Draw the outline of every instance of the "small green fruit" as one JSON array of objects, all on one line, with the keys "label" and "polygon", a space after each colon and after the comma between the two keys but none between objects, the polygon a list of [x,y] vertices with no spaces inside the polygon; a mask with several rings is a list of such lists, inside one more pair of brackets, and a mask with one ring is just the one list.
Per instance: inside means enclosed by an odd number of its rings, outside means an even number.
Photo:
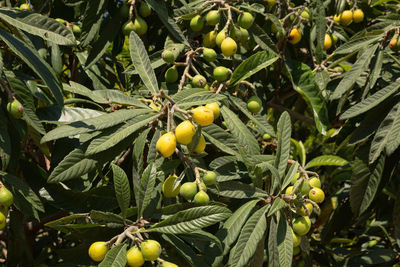
[{"label": "small green fruit", "polygon": [[0,213],[0,230],[4,229],[6,225],[6,216],[2,213]]},{"label": "small green fruit", "polygon": [[315,177],[311,177],[309,181],[310,186],[313,187],[321,188],[321,182],[319,178]]},{"label": "small green fruit", "polygon": [[81,34],[81,28],[77,25],[74,24],[72,27],[72,30],[75,36],[80,36]]},{"label": "small green fruit", "polygon": [[211,171],[207,171],[203,178],[203,182],[207,185],[212,185],[216,183],[216,179],[217,175],[215,172]]},{"label": "small green fruit", "polygon": [[64,19],[60,18],[58,18],[54,19],[60,23],[65,25],[66,23],[66,21]]},{"label": "small green fruit", "polygon": [[21,10],[31,10],[31,8],[30,4],[24,3],[25,4],[21,4],[20,7]]},{"label": "small green fruit", "polygon": [[214,26],[220,22],[220,15],[218,11],[219,10],[212,10],[208,12],[205,18],[206,22],[206,25]]},{"label": "small green fruit", "polygon": [[133,24],[133,31],[134,31],[140,36],[145,34],[146,32],[147,34],[148,26],[145,20],[138,16],[137,16],[134,21]]},{"label": "small green fruit", "polygon": [[260,112],[262,106],[262,102],[260,98],[256,96],[251,96],[247,103],[247,107],[249,111],[255,114]]},{"label": "small green fruit", "polygon": [[300,248],[297,246],[296,245],[293,249],[293,256],[295,256],[300,253]]},{"label": "small green fruit", "polygon": [[174,53],[170,50],[164,50],[161,56],[164,61],[165,62],[171,64],[175,61],[175,57]]},{"label": "small green fruit", "polygon": [[170,67],[165,73],[165,79],[167,83],[173,83],[177,81],[178,79],[178,72],[174,66],[172,67]]},{"label": "small green fruit", "polygon": [[263,140],[266,141],[267,141],[271,139],[271,136],[268,134],[266,132],[263,136]]},{"label": "small green fruit", "polygon": [[193,198],[197,193],[197,186],[195,182],[187,182],[182,185],[181,186],[180,190],[180,194],[184,199],[189,200],[193,199]]},{"label": "small green fruit", "polygon": [[310,190],[310,186],[308,181],[303,181],[301,185],[300,186],[300,190],[301,194],[307,196]]},{"label": "small green fruit", "polygon": [[161,253],[162,249],[160,243],[154,240],[145,240],[145,241],[141,243],[141,252],[145,260],[147,260],[152,261],[157,260]]},{"label": "small green fruit", "polygon": [[204,87],[207,83],[206,78],[203,76],[198,74],[194,76],[192,82],[192,86],[196,88],[204,88]]},{"label": "small green fruit", "polygon": [[216,30],[215,32],[214,30],[209,32],[203,36],[203,43],[204,47],[212,48],[215,47],[216,43],[216,38],[218,34]]},{"label": "small green fruit", "polygon": [[254,21],[254,18],[252,14],[248,12],[243,12],[243,13],[239,15],[237,23],[239,26],[245,29],[249,29],[252,25]]},{"label": "small green fruit", "polygon": [[10,114],[15,118],[18,119],[22,118],[24,109],[23,108],[22,104],[16,99],[15,99],[7,104],[7,109]]},{"label": "small green fruit", "polygon": [[178,177],[175,175],[171,175],[163,182],[162,189],[163,194],[166,198],[170,198],[175,197],[179,194],[181,185],[179,184],[174,190],[174,184],[176,180]]},{"label": "small green fruit", "polygon": [[198,32],[202,30],[204,26],[204,18],[199,15],[197,15],[191,19],[190,23],[190,27],[194,32]]},{"label": "small green fruit", "polygon": [[198,192],[194,197],[194,202],[199,205],[206,205],[208,204],[210,200],[208,194],[206,192],[202,191]]},{"label": "small green fruit", "polygon": [[225,67],[221,66],[217,67],[216,67],[213,72],[213,75],[216,81],[217,80],[219,82],[223,82],[227,80],[228,80],[229,76],[229,69]]},{"label": "small green fruit", "polygon": [[293,229],[296,234],[300,236],[306,235],[309,231],[311,228],[311,222],[308,216],[300,216],[302,217],[297,217],[292,220]]},{"label": "small green fruit", "polygon": [[204,48],[203,51],[203,55],[204,59],[208,62],[212,62],[216,60],[217,55],[214,49],[210,48]]},{"label": "small green fruit", "polygon": [[143,17],[149,17],[147,16],[151,15],[151,6],[147,3],[143,1],[140,6],[139,9],[139,14]]},{"label": "small green fruit", "polygon": [[11,206],[13,203],[13,195],[4,185],[0,185],[0,204],[1,204],[7,207]]}]

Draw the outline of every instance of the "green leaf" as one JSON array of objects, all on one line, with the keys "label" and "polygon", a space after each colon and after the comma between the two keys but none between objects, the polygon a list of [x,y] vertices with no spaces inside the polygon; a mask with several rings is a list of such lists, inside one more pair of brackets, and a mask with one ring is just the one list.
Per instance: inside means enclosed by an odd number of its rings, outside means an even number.
[{"label": "green leaf", "polygon": [[142,41],[138,35],[133,31],[132,31],[129,38],[129,49],[132,61],[132,63],[137,71],[144,84],[149,91],[153,94],[157,94],[159,91],[159,89],[155,73],[152,67],[151,68],[151,63],[144,45]]},{"label": "green leaf", "polygon": [[348,161],[338,156],[332,155],[324,155],[311,159],[313,160],[309,161],[305,167],[305,169],[308,169],[313,167],[324,166],[343,166],[349,163],[348,162]]},{"label": "green leaf", "polygon": [[276,198],[273,202],[273,203],[270,210],[269,211],[267,217],[269,217],[273,215],[283,208],[287,206],[287,203],[283,200],[280,198]]},{"label": "green leaf", "polygon": [[283,112],[278,122],[277,130],[278,138],[278,144],[276,154],[275,162],[274,166],[278,169],[279,177],[283,177],[285,172],[290,152],[290,146],[291,130],[292,132],[291,126],[291,122],[289,114],[287,112]]},{"label": "green leaf", "polygon": [[278,221],[277,215],[274,215],[270,220],[269,234],[268,243],[268,248],[267,252],[268,258],[268,266],[280,266],[279,262],[280,262],[279,258],[278,243],[277,237],[278,229],[278,224],[277,219]]},{"label": "green leaf", "polygon": [[223,152],[224,152],[231,155],[235,155],[236,153],[236,148],[233,144],[237,142],[235,138],[229,133],[223,130],[222,128],[215,124],[211,124],[211,125],[204,127],[202,127],[202,133],[206,138],[209,141],[219,149]]},{"label": "green leaf", "polygon": [[8,130],[6,116],[2,109],[0,109],[0,157],[2,166],[1,170],[6,170],[8,165],[10,161],[11,151],[11,141],[10,136]]},{"label": "green leaf", "polygon": [[230,266],[234,266],[238,267],[247,266],[247,264],[254,254],[257,248],[259,242],[262,238],[267,228],[267,223],[265,214],[269,206],[264,206],[252,214],[244,226],[241,231],[237,242],[235,246],[231,251],[229,260]]},{"label": "green leaf", "polygon": [[211,188],[209,188],[210,191],[218,195],[225,197],[240,199],[251,198],[264,198],[268,196],[268,194],[264,191],[251,185],[236,181],[226,181],[228,182],[223,182],[218,184],[218,190]]},{"label": "green leaf", "polygon": [[295,176],[298,171],[299,164],[298,162],[294,162],[296,163],[292,164],[284,179],[282,183],[281,189],[283,189],[287,187],[291,182]]},{"label": "green leaf", "polygon": [[104,259],[98,266],[101,267],[122,267],[126,266],[127,261],[126,252],[127,244],[119,244],[108,251]]},{"label": "green leaf", "polygon": [[121,209],[122,217],[126,218],[127,211],[130,205],[131,198],[130,191],[130,187],[128,179],[126,174],[123,169],[122,169],[118,166],[114,164],[112,164],[114,186],[115,190],[116,197],[120,208]]},{"label": "green leaf", "polygon": [[313,1],[312,4],[313,7],[312,12],[313,25],[315,25],[315,32],[317,43],[317,45],[315,51],[315,55],[317,62],[317,63],[321,63],[323,56],[324,39],[326,31],[327,21],[325,17],[325,9],[323,1],[319,0],[317,1]]},{"label": "green leaf", "polygon": [[186,46],[190,46],[184,35],[177,24],[175,22],[173,18],[168,15],[168,11],[167,7],[164,2],[162,2],[154,0],[148,0],[147,2],[158,15],[160,19],[165,26],[172,35],[177,41],[186,45]]},{"label": "green leaf", "polygon": [[229,86],[234,86],[238,83],[246,79],[263,69],[274,63],[274,62],[280,58],[273,53],[265,51],[261,51],[251,56],[247,59],[242,62],[234,71],[230,80]]},{"label": "green leaf", "polygon": [[111,135],[108,139],[101,143],[96,146],[95,145],[91,145],[86,152],[86,156],[87,155],[97,154],[106,150],[113,147],[132,135],[137,131],[148,124],[153,120],[161,115],[157,114],[155,115],[144,115],[137,117],[128,121],[126,127],[122,128]]},{"label": "green leaf", "polygon": [[16,9],[0,8],[0,18],[10,24],[22,30],[31,34],[36,35],[44,39],[52,42],[59,45],[64,45],[69,46],[76,45],[76,41],[72,32],[67,27],[55,20],[46,16],[36,13],[25,11],[19,11]]},{"label": "green leaf", "polygon": [[369,78],[369,90],[364,90],[367,91],[363,93],[363,97],[374,87],[377,81],[380,77],[381,72],[382,70],[384,55],[385,51],[383,47],[378,47],[378,52],[376,57],[374,57],[373,62],[374,62],[374,66],[371,70],[371,72]]},{"label": "green leaf", "polygon": [[181,211],[154,225],[146,231],[153,232],[158,232],[172,234],[176,234],[189,233],[214,224],[221,221],[226,219],[231,216],[231,211],[225,207],[219,206],[203,206],[199,207],[196,207]]},{"label": "green leaf", "polygon": [[340,116],[340,119],[347,119],[355,117],[368,111],[375,107],[391,96],[398,91],[400,87],[400,83],[392,83],[362,101],[352,106],[347,110]]},{"label": "green leaf", "polygon": [[377,44],[367,49],[361,54],[357,60],[352,66],[350,70],[344,74],[344,76],[329,99],[333,100],[338,99],[342,97],[346,92],[352,88],[358,78],[367,70],[375,52],[379,44]]},{"label": "green leaf", "polygon": [[202,105],[204,105],[210,103],[221,101],[226,99],[226,96],[225,96],[221,94],[216,94],[212,93],[209,91],[205,90],[204,94],[200,95],[198,95],[186,98],[184,100],[180,101],[177,102],[180,108],[188,109],[189,108],[193,106]]},{"label": "green leaf", "polygon": [[251,31],[252,31],[255,42],[264,50],[267,50],[276,54],[279,54],[278,47],[277,49],[276,45],[269,35],[257,24],[255,23],[252,24]]},{"label": "green leaf", "polygon": [[109,90],[98,90],[92,91],[92,93],[91,94],[95,101],[102,104],[114,104],[129,105],[148,109],[150,108],[139,100],[132,97],[126,95],[122,92],[118,90],[113,90],[107,89]]},{"label": "green leaf", "polygon": [[146,175],[143,174],[141,181],[141,197],[140,195],[142,202],[140,212],[141,213],[139,213],[142,217],[150,202],[153,191],[154,192],[157,176],[156,168],[151,162],[146,169],[150,170],[150,172],[146,173]]},{"label": "green leaf", "polygon": [[356,36],[355,38],[343,43],[343,44],[334,51],[335,54],[346,54],[354,52],[364,48],[368,46],[373,43],[377,42],[381,40],[383,35],[379,34],[380,35],[373,35],[362,37]]},{"label": "green leaf", "polygon": [[[400,116],[400,102],[398,102],[391,110],[379,126],[373,139],[371,145],[369,155],[369,159],[370,163],[374,162],[378,158],[382,151],[386,148],[387,151],[393,153],[397,148],[399,144],[398,138],[399,140]],[[392,142],[388,143],[389,139]]]},{"label": "green leaf", "polygon": [[292,264],[293,250],[293,236],[292,231],[285,216],[284,216],[282,212],[279,218],[279,219],[277,231],[277,243],[278,247],[279,259],[280,266],[291,266]]},{"label": "green leaf", "polygon": [[84,152],[79,148],[73,150],[57,165],[48,178],[47,183],[56,183],[80,177],[96,169],[99,163],[97,159],[86,158]]},{"label": "green leaf", "polygon": [[371,204],[376,194],[381,180],[385,162],[385,157],[383,154],[376,162],[376,163],[369,168],[368,165],[361,160],[357,158],[352,164],[353,175],[352,178],[352,186],[350,192],[350,202],[351,208],[355,215],[358,216],[362,214]]},{"label": "green leaf", "polygon": [[108,1],[104,0],[97,1],[88,1],[85,10],[83,14],[82,28],[81,39],[80,37],[81,45],[84,47],[88,46],[97,36],[103,20],[104,14],[107,8]]},{"label": "green leaf", "polygon": [[151,112],[153,110],[137,109],[124,109],[122,110],[118,110],[111,113],[106,114],[92,118],[86,119],[56,128],[48,133],[42,138],[41,143],[44,143],[53,140],[84,133],[105,129],[119,124],[132,118]]},{"label": "green leaf", "polygon": [[311,69],[306,64],[296,61],[292,60],[287,62],[288,63],[287,67],[290,74],[294,89],[300,94],[307,103],[312,110],[314,118],[317,128],[320,133],[325,134],[327,128],[329,124],[328,111],[325,99],[323,97],[315,80],[315,76]]},{"label": "green leaf", "polygon": [[237,140],[239,144],[246,148],[246,150],[251,154],[260,154],[259,147],[258,143],[254,136],[238,117],[235,113],[225,106],[222,105],[221,112],[228,127],[231,130],[232,134]]},{"label": "green leaf", "polygon": [[63,107],[63,102],[62,87],[61,83],[58,79],[56,74],[46,61],[40,57],[38,53],[30,47],[26,45],[21,41],[17,39],[2,29],[0,29],[0,37],[14,53],[20,57],[46,84],[52,93],[56,100],[59,105]]}]

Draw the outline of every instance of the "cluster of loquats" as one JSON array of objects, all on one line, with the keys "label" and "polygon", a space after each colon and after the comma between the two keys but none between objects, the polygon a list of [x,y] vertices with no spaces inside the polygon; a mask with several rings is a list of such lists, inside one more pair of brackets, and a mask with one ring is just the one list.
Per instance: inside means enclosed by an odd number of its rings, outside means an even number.
[{"label": "cluster of loquats", "polygon": [[6,219],[8,215],[8,211],[9,207],[13,204],[13,195],[1,182],[0,185],[0,230],[5,228],[6,224]]},{"label": "cluster of loquats", "polygon": [[145,1],[141,1],[138,6],[130,4],[123,2],[121,8],[120,6],[120,11],[121,17],[125,19],[129,19],[123,26],[122,30],[124,35],[129,35],[133,31],[141,36],[147,33],[148,28],[148,24],[143,18],[150,16],[152,12],[151,6]]},{"label": "cluster of loquats", "polygon": [[[148,239],[148,240],[141,241],[134,244],[126,253],[126,260],[127,266],[132,267],[139,267],[144,265],[146,261],[155,262],[153,261],[158,261],[161,267],[178,267],[178,265],[164,260],[160,258],[162,252],[162,248],[159,242],[155,240]],[[91,259],[96,262],[100,262],[104,260],[105,257],[111,246],[109,242],[98,241],[91,244],[89,248],[88,253]]]},{"label": "cluster of loquats", "polygon": [[310,217],[313,213],[314,210],[320,211],[319,210],[318,204],[321,204],[325,198],[325,194],[321,187],[321,182],[319,178],[315,176],[308,178],[308,176],[302,176],[303,172],[298,172],[290,183],[292,184],[285,189],[285,194],[293,198],[287,198],[295,215],[295,216],[292,220],[293,248],[293,255],[295,256],[300,253],[300,245],[302,237],[307,235],[311,228],[312,223]]}]

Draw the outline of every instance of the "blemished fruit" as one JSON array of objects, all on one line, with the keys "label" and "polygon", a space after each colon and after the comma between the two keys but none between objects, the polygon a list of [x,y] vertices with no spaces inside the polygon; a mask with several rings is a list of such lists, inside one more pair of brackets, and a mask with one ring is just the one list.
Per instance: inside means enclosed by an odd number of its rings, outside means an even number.
[{"label": "blemished fruit", "polygon": [[170,175],[164,182],[162,186],[162,190],[163,194],[166,198],[171,198],[176,197],[179,193],[181,185],[180,184],[176,186],[175,190],[174,188],[174,184],[176,180],[178,177],[175,175]]},{"label": "blemished fruit", "polygon": [[199,125],[203,126],[207,126],[212,124],[214,120],[214,111],[204,106],[200,106],[191,111],[193,112],[192,117],[195,122]]},{"label": "blemished fruit", "polygon": [[294,44],[292,45],[299,43],[302,37],[302,35],[300,31],[299,29],[298,31],[298,29],[294,27],[291,31],[288,38],[289,43]]},{"label": "blemished fruit", "polygon": [[243,13],[239,15],[237,22],[238,23],[236,24],[245,29],[249,29],[252,25],[254,21],[254,18],[252,14],[248,12],[243,12]]},{"label": "blemished fruit", "polygon": [[163,60],[167,63],[171,63],[170,64],[174,62],[175,61],[175,57],[174,53],[170,50],[167,50],[163,51],[163,52],[161,56]]},{"label": "blemished fruit", "polygon": [[145,260],[153,261],[157,259],[160,255],[162,250],[160,243],[154,240],[145,240],[145,241],[141,243],[141,251]]},{"label": "blemished fruit", "polygon": [[253,97],[250,97],[247,103],[247,109],[251,112],[255,114],[260,112],[260,111],[262,107],[262,102],[260,98],[256,96],[251,96]]},{"label": "blemished fruit", "polygon": [[359,23],[363,21],[364,17],[364,14],[362,10],[361,9],[357,9],[353,11],[353,20],[355,23]]},{"label": "blemished fruit", "polygon": [[293,255],[295,256],[301,252],[300,248],[297,246],[296,245],[293,249]]},{"label": "blemished fruit", "polygon": [[99,262],[103,260],[109,248],[107,247],[106,243],[107,242],[99,241],[91,244],[88,251],[89,257],[94,261]]},{"label": "blemished fruit", "polygon": [[160,153],[162,157],[169,157],[175,152],[176,146],[176,138],[174,134],[175,133],[169,132],[160,137],[157,142],[156,145],[156,150]]},{"label": "blemished fruit", "polygon": [[225,40],[226,34],[224,30],[223,30],[219,32],[216,37],[216,43],[218,47],[221,47],[222,42]]},{"label": "blemished fruit", "polygon": [[1,204],[7,207],[11,206],[13,203],[13,195],[4,185],[0,185],[0,204]]},{"label": "blemished fruit", "polygon": [[391,40],[389,44],[389,46],[392,51],[397,51],[398,49],[398,45],[397,47],[398,40],[397,36],[394,36]]},{"label": "blemished fruit", "polygon": [[293,247],[295,247],[299,246],[301,241],[301,237],[296,234],[293,230],[294,229],[291,229],[293,237]]},{"label": "blemished fruit", "polygon": [[345,10],[341,13],[340,18],[340,24],[344,25],[345,26],[349,25],[352,21],[353,17],[353,12],[350,10]]},{"label": "blemished fruit", "polygon": [[321,203],[323,202],[325,198],[325,194],[323,190],[319,188],[315,187],[309,191],[309,196],[310,200],[311,200],[317,203]]},{"label": "blemished fruit", "polygon": [[0,213],[0,230],[4,229],[6,225],[6,215],[5,215],[2,213]]},{"label": "blemished fruit", "polygon": [[145,262],[145,260],[142,253],[138,247],[136,246],[134,246],[129,249],[126,254],[127,265],[130,267],[138,267],[142,266]]},{"label": "blemished fruit", "polygon": [[139,8],[139,13],[142,17],[146,17],[150,15],[151,15],[151,6],[147,3],[143,1],[142,2]]},{"label": "blemished fruit", "polygon": [[187,182],[183,184],[182,184],[180,189],[180,193],[179,193],[184,199],[189,200],[193,199],[193,198],[197,193],[197,186],[195,182]]},{"label": "blemished fruit", "polygon": [[302,216],[307,216],[312,213],[313,207],[314,206],[310,203],[306,203],[305,205],[307,208],[309,212],[309,214],[307,214],[307,212],[305,208],[304,207],[303,205],[301,208],[297,209],[297,214],[301,215]]},{"label": "blemished fruit", "polygon": [[7,104],[7,109],[10,114],[15,118],[18,119],[22,118],[24,109],[23,108],[22,104],[16,99],[15,99]]},{"label": "blemished fruit", "polygon": [[266,132],[263,136],[263,140],[266,141],[267,141],[271,139],[271,136],[268,134]]},{"label": "blemished fruit", "polygon": [[174,66],[172,67],[170,67],[165,73],[164,78],[165,76],[165,81],[168,83],[173,83],[177,81],[178,79],[178,72]]},{"label": "blemished fruit", "polygon": [[193,31],[198,32],[202,30],[204,26],[204,20],[202,16],[198,15],[197,15],[193,17],[190,22],[190,27]]},{"label": "blemished fruit", "polygon": [[208,62],[212,62],[216,60],[217,55],[214,49],[210,48],[204,48],[203,51],[203,55],[204,59]]},{"label": "blemished fruit", "polygon": [[215,68],[213,72],[214,79],[218,81],[219,82],[223,82],[227,80],[228,80],[229,76],[229,69],[223,66],[219,66]]},{"label": "blemished fruit", "polygon": [[220,109],[218,103],[214,102],[212,103],[206,104],[206,106],[204,107],[211,109],[213,112],[214,116],[214,120],[218,118],[220,115]]},{"label": "blemished fruit", "polygon": [[215,172],[211,171],[207,171],[205,175],[203,177],[203,182],[207,185],[212,185],[216,183],[216,179],[217,175]]},{"label": "blemished fruit", "polygon": [[192,153],[198,154],[202,153],[205,149],[206,145],[205,139],[203,135],[201,135],[197,144],[195,148],[194,149],[192,148],[193,144],[191,143],[188,144],[188,148],[194,152]]},{"label": "blemished fruit", "polygon": [[208,48],[212,48],[216,46],[216,38],[218,34],[218,32],[213,30],[209,32],[203,36],[203,46]]},{"label": "blemished fruit", "polygon": [[332,45],[332,39],[330,35],[329,34],[325,34],[324,40],[323,47],[325,51],[330,49]]},{"label": "blemished fruit", "polygon": [[162,267],[177,267],[179,266],[175,264],[170,262],[164,261],[161,266]]},{"label": "blemished fruit", "polygon": [[228,37],[224,39],[221,44],[221,50],[224,56],[229,57],[235,54],[237,50],[237,45],[235,41],[232,38]]},{"label": "blemished fruit", "polygon": [[22,10],[31,10],[31,8],[30,4],[26,3],[22,4],[20,6],[21,11]]},{"label": "blemished fruit", "polygon": [[241,40],[241,35],[242,33],[239,27],[234,27],[231,32],[231,35],[230,35],[236,42],[240,42]]},{"label": "blemished fruit", "polygon": [[209,203],[210,199],[207,193],[203,191],[199,191],[194,197],[194,202],[199,205],[207,205]]},{"label": "blemished fruit", "polygon": [[178,143],[186,145],[192,142],[193,136],[195,135],[196,129],[194,125],[188,120],[186,120],[179,124],[175,129],[175,133],[176,139]]},{"label": "blemished fruit", "polygon": [[218,10],[210,10],[207,14],[205,18],[206,22],[206,25],[214,26],[220,22],[220,12],[219,14]]},{"label": "blemished fruit", "polygon": [[321,182],[319,178],[315,177],[311,177],[309,181],[310,186],[318,188],[321,188]]},{"label": "blemished fruit", "polygon": [[206,78],[203,76],[198,74],[194,76],[192,82],[192,86],[195,87],[200,88],[204,88],[204,87],[207,83]]},{"label": "blemished fruit", "polygon": [[145,20],[142,18],[138,16],[138,18],[137,16],[133,22],[133,31],[135,31],[139,36],[144,34],[147,33],[148,27],[148,26]]},{"label": "blemished fruit", "polygon": [[302,236],[307,234],[311,228],[311,222],[308,216],[300,216],[302,217],[297,217],[292,220],[293,231],[297,234],[297,235]]}]

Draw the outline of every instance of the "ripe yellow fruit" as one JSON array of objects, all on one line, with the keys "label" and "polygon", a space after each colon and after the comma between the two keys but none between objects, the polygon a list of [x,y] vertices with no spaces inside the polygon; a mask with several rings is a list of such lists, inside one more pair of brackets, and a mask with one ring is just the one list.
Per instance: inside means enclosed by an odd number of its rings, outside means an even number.
[{"label": "ripe yellow fruit", "polygon": [[169,198],[176,197],[179,193],[181,185],[179,184],[174,190],[174,184],[176,180],[178,177],[175,175],[171,175],[165,180],[162,186],[162,190],[164,197]]},{"label": "ripe yellow fruit", "polygon": [[179,266],[175,264],[170,262],[164,261],[161,266],[162,267],[177,267]]},{"label": "ripe yellow fruit", "polygon": [[199,125],[203,126],[207,126],[212,124],[214,120],[214,115],[213,110],[210,109],[204,106],[200,106],[196,108],[193,111],[192,117],[195,122]]},{"label": "ripe yellow fruit", "polygon": [[307,208],[309,212],[309,214],[307,214],[307,212],[305,208],[303,207],[305,206],[303,206],[297,210],[297,214],[301,215],[302,216],[307,216],[312,213],[313,207],[314,206],[310,203],[306,203],[305,205]]},{"label": "ripe yellow fruit", "polygon": [[314,187],[321,188],[321,182],[319,178],[315,177],[311,177],[309,181],[310,186]]},{"label": "ripe yellow fruit", "polygon": [[353,21],[356,23],[362,22],[364,18],[364,14],[362,10],[360,9],[356,9],[355,11],[354,9],[353,16]]},{"label": "ripe yellow fruit", "polygon": [[224,39],[221,44],[221,50],[224,55],[224,56],[229,57],[235,54],[237,50],[237,45],[236,43],[232,38],[228,37]]},{"label": "ripe yellow fruit", "polygon": [[297,44],[301,40],[302,36],[301,31],[294,27],[291,31],[288,38],[289,43],[293,44]]},{"label": "ripe yellow fruit", "polygon": [[215,32],[214,30],[209,32],[203,36],[203,43],[204,47],[211,48],[215,47],[216,43],[216,39],[218,34],[216,30]]},{"label": "ripe yellow fruit", "polygon": [[340,23],[341,18],[341,14],[335,14],[333,18],[334,22],[339,23]]},{"label": "ripe yellow fruit", "polygon": [[141,243],[141,251],[145,260],[153,261],[157,259],[160,255],[162,251],[160,243],[154,240],[147,240]]},{"label": "ripe yellow fruit", "polygon": [[22,4],[21,4],[19,8],[22,10],[32,10],[31,7],[31,5],[26,3]]},{"label": "ripe yellow fruit", "polygon": [[302,217],[297,217],[292,220],[293,229],[296,234],[300,236],[306,235],[309,231],[311,228],[311,222],[308,216],[300,216]]},{"label": "ripe yellow fruit", "polygon": [[90,257],[93,261],[99,262],[103,260],[108,250],[108,248],[106,244],[106,242],[100,241],[92,243],[89,249],[88,253]]},{"label": "ripe yellow fruit", "polygon": [[290,186],[286,188],[285,193],[286,194],[291,194],[293,192],[294,186]]},{"label": "ripe yellow fruit", "polygon": [[329,34],[325,34],[324,42],[323,46],[324,50],[329,50],[331,48],[332,44],[332,40],[330,35]]},{"label": "ripe yellow fruit", "polygon": [[184,121],[177,126],[175,130],[175,134],[176,140],[178,143],[186,145],[192,142],[193,136],[195,135],[196,129],[194,125],[188,120]]},{"label": "ripe yellow fruit", "polygon": [[176,148],[176,138],[174,134],[175,133],[169,132],[160,137],[157,142],[156,145],[156,150],[160,153],[162,157],[170,157],[174,152]]},{"label": "ripe yellow fruit", "polygon": [[225,31],[223,30],[219,32],[216,37],[216,43],[218,47],[221,47],[221,45],[224,40],[226,36]]},{"label": "ripe yellow fruit", "polygon": [[193,144],[192,143],[188,144],[188,148],[193,151],[195,154],[199,154],[203,152],[205,150],[206,144],[205,139],[203,135],[201,135],[198,142],[196,146],[193,150],[192,149]]},{"label": "ripe yellow fruit", "polygon": [[139,267],[143,265],[145,261],[142,253],[138,247],[136,246],[134,246],[129,249],[126,254],[127,264],[130,267]]},{"label": "ripe yellow fruit", "polygon": [[321,203],[323,202],[325,198],[325,194],[323,190],[319,188],[315,187],[309,191],[309,198],[313,201],[317,203]]},{"label": "ripe yellow fruit", "polygon": [[220,109],[218,103],[214,102],[212,103],[206,104],[206,106],[204,107],[211,109],[213,112],[214,116],[214,120],[218,118],[220,115]]},{"label": "ripe yellow fruit", "polygon": [[344,10],[341,15],[340,18],[340,24],[344,25],[345,26],[349,25],[352,21],[353,17],[353,12],[350,10]]}]

